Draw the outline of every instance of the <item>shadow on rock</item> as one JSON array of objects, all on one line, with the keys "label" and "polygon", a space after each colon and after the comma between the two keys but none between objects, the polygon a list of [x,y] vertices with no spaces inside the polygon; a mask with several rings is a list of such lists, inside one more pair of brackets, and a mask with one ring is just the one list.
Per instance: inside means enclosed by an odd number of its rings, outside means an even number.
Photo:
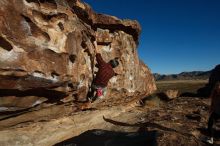
[{"label": "shadow on rock", "polygon": [[90,130],[83,133],[76,137],[71,138],[67,140],[57,144],[55,146],[101,146],[147,146],[145,145],[155,146],[157,145],[156,138],[156,131],[150,131],[126,132],[116,132],[103,130],[95,129],[94,130]]},{"label": "shadow on rock", "polygon": [[0,97],[8,96],[23,97],[31,96],[44,97],[49,99],[47,100],[51,103],[56,102],[65,97],[66,96],[65,92],[56,91],[42,88],[36,88],[34,89],[24,90],[24,91],[16,89],[0,89]]}]

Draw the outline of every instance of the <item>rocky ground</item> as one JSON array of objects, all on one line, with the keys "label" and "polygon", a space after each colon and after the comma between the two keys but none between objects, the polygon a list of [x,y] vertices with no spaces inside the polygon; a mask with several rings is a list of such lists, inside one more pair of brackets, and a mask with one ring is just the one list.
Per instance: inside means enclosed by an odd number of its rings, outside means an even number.
[{"label": "rocky ground", "polygon": [[[49,105],[45,103],[34,108],[16,113],[9,113],[6,115],[0,115],[0,145],[47,145],[45,146],[56,145],[89,146],[93,145],[98,146],[143,146],[147,145],[170,146],[175,146],[179,145],[188,146],[203,146],[208,145],[200,140],[205,137],[209,110],[210,99],[195,96],[196,88],[200,88],[200,82],[195,84],[190,82],[186,83],[169,83],[167,87],[163,84],[157,84],[158,88],[158,91],[164,91],[168,89],[174,89],[183,92],[191,92],[194,97],[182,96],[166,101],[159,98],[157,94],[152,95],[147,97],[140,102],[139,98],[131,97],[116,99],[100,99],[91,104],[85,103],[80,103],[68,102],[64,104],[59,104]],[[218,132],[215,138],[215,145],[219,145],[220,143]],[[80,109],[75,109],[77,104]]]},{"label": "rocky ground", "polygon": [[[49,112],[47,111],[33,111],[13,118],[22,119],[27,119],[27,121],[23,123],[11,124],[9,128],[5,128],[1,125],[0,138],[1,136],[0,145],[11,145],[15,144],[22,145],[53,145],[57,143],[57,145],[66,145],[70,144],[80,146],[98,145],[102,146],[106,145],[110,146],[125,145],[136,145],[143,146],[147,144],[151,145],[168,146],[185,145],[183,146],[207,145],[199,140],[204,136],[203,130],[206,126],[208,115],[209,99],[204,99],[193,97],[180,97],[168,102],[166,101],[162,101],[156,97],[149,97],[144,101],[144,105],[135,100],[125,105],[108,107],[96,109],[93,106],[97,107],[97,104],[104,104],[100,101],[97,101],[91,105],[85,107],[89,109],[78,113],[71,113],[71,106],[66,106],[66,113],[59,114],[59,110],[65,107],[60,107],[57,111],[59,117],[57,118],[46,117],[44,114]],[[29,119],[30,115],[34,115],[41,117],[39,121],[33,121]],[[0,124],[4,125],[10,124],[10,118],[5,120],[1,120]],[[31,137],[28,135],[36,135],[35,137]],[[64,140],[69,139],[68,142]],[[65,141],[62,143],[58,142]]]},{"label": "rocky ground", "polygon": [[[56,145],[61,145],[76,144],[77,146],[102,145],[107,145],[111,146],[120,145],[124,145],[128,146],[133,145],[143,146],[147,145],[170,146],[175,146],[179,145],[188,146],[197,146],[195,145],[203,146],[208,145],[202,141],[206,134],[205,129],[207,123],[208,115],[209,103],[209,99],[203,99],[195,97],[180,97],[174,100],[167,102],[161,101],[155,97],[153,99],[145,101],[145,106],[130,108],[126,109],[126,111],[113,118],[103,117],[104,129],[92,129],[81,134],[68,140]],[[220,144],[217,136],[215,145]],[[135,104],[131,104],[130,106],[135,106]],[[114,112],[120,112],[119,110]],[[84,141],[90,141],[88,143]],[[131,140],[133,137],[133,141]]]},{"label": "rocky ground", "polygon": [[[11,124],[9,128],[3,128],[3,125],[10,124],[10,118],[5,120],[0,120],[1,130],[0,134],[1,138],[0,144],[3,145],[18,144],[25,145],[29,144],[34,145],[66,145],[83,146],[98,145],[102,146],[106,145],[110,146],[125,145],[127,146],[132,145],[145,146],[145,144],[163,146],[174,146],[178,145],[189,146],[197,146],[195,145],[203,146],[207,145],[200,140],[205,137],[205,128],[207,123],[209,107],[209,99],[206,99],[198,97],[179,97],[170,101],[163,101],[155,96],[153,97],[148,97],[141,103],[136,100],[120,106],[115,106],[112,102],[109,107],[102,108],[100,105],[105,104],[100,100],[93,102],[95,103],[85,105],[85,111],[73,113],[71,113],[71,106],[61,107],[56,109],[58,118],[54,115],[54,119],[50,117],[46,117],[44,114],[47,110],[34,111],[15,117],[18,119],[27,119],[27,121],[23,123]],[[34,114],[37,116],[42,117],[37,121],[31,121],[28,117]],[[63,109],[64,107],[67,113],[59,114],[59,110]],[[216,138],[216,145],[220,144],[217,136]],[[28,135],[34,135],[35,132],[37,137],[29,137]],[[13,136],[13,140],[9,138]],[[100,107],[100,108],[94,108],[92,107]]]}]

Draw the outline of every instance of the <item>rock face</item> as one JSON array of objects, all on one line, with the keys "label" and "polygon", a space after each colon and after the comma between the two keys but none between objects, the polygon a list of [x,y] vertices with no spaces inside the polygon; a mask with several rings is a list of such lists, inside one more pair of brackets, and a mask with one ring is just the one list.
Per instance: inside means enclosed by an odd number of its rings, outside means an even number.
[{"label": "rock face", "polygon": [[[125,104],[136,103],[142,98],[156,90],[153,76],[147,66],[139,60],[136,49],[138,44],[138,39],[141,29],[138,22],[129,20],[121,20],[115,17],[95,13],[88,5],[76,0],[1,0],[0,5],[0,79],[0,145],[53,145],[87,130],[94,128],[105,128],[102,117],[104,116],[116,116],[126,111]],[[104,99],[98,100],[90,106],[86,103],[82,102],[87,98],[88,91],[97,70],[96,66],[95,49],[100,49],[103,57],[106,62],[118,56],[120,64],[115,70],[118,75],[111,79],[108,85],[108,90]],[[93,115],[88,111],[83,112],[84,109],[95,109]]]},{"label": "rock face", "polygon": [[215,86],[216,82],[219,82],[220,80],[220,64],[218,65],[212,70],[209,80],[209,85],[213,88]]},{"label": "rock face", "polygon": [[216,83],[217,82],[219,82],[220,80],[220,64],[218,65],[213,69],[212,68],[211,73],[210,75],[208,84],[203,88],[199,89],[198,92],[200,94],[205,96],[209,96],[212,90]]},{"label": "rock face", "polygon": [[115,17],[95,13],[88,5],[77,0],[43,0],[45,1],[33,0],[10,1],[4,0],[0,0],[0,63],[0,111],[14,111],[23,109],[33,107],[46,101],[49,103],[56,103],[61,100],[65,102],[66,99],[77,101],[85,100],[96,71],[95,49],[100,48],[103,57],[105,61],[118,57],[121,64],[115,70],[119,75],[111,79],[108,86],[108,91],[105,100],[124,99],[128,97],[136,97],[140,98],[152,93],[156,88],[152,74],[146,65],[140,61],[136,50],[138,43],[138,39],[141,29],[138,21],[125,20],[121,20]]}]

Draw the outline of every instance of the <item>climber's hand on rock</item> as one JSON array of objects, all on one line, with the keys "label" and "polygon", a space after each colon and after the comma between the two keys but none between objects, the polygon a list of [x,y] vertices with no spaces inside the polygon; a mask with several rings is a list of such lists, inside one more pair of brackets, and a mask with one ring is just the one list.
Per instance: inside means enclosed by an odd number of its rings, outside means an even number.
[{"label": "climber's hand on rock", "polygon": [[100,47],[98,47],[95,49],[96,53],[95,51],[96,54],[101,52],[100,49]]}]

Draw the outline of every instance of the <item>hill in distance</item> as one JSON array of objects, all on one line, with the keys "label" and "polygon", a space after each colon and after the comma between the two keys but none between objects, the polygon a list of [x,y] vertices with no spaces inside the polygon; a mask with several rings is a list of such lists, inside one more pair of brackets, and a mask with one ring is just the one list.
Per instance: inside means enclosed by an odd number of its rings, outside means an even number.
[{"label": "hill in distance", "polygon": [[211,75],[211,70],[209,71],[198,71],[184,72],[177,74],[167,74],[169,75],[155,73],[153,74],[155,78],[156,81],[162,81],[177,80],[205,80],[209,79],[210,73]]}]

